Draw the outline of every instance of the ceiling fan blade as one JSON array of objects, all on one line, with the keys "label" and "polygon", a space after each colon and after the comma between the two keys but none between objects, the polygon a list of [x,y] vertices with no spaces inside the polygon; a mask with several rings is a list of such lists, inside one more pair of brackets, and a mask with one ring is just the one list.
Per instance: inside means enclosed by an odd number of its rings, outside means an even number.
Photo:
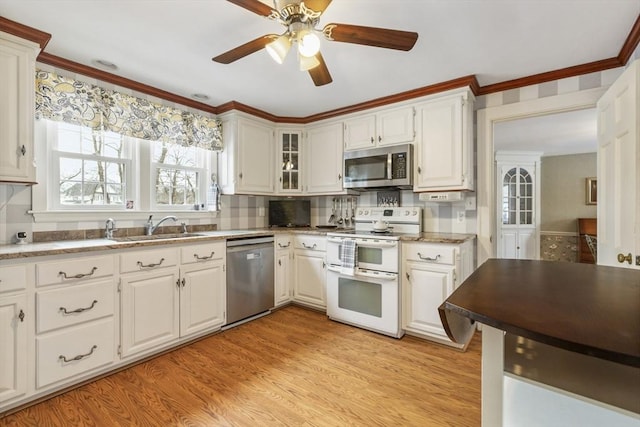
[{"label": "ceiling fan blade", "polygon": [[303,0],[304,5],[315,12],[322,13],[324,12],[331,2],[333,0]]},{"label": "ceiling fan blade", "polygon": [[275,11],[271,7],[257,0],[226,0],[229,2],[235,4],[252,12],[262,16],[268,17]]},{"label": "ceiling fan blade", "polygon": [[325,62],[320,52],[318,52],[315,56],[320,63],[319,65],[309,70],[309,73],[316,87],[317,86],[322,86],[328,84],[332,82],[332,78],[327,67]]},{"label": "ceiling fan blade", "polygon": [[408,51],[412,49],[416,42],[418,37],[418,33],[390,29],[343,24],[338,24],[332,23],[325,26],[323,30],[325,37],[329,40],[350,43],[365,45],[398,50]]},{"label": "ceiling fan blade", "polygon": [[279,36],[274,34],[270,34],[258,38],[251,41],[212,58],[213,61],[224,64],[228,64],[251,54],[265,47],[269,43]]}]

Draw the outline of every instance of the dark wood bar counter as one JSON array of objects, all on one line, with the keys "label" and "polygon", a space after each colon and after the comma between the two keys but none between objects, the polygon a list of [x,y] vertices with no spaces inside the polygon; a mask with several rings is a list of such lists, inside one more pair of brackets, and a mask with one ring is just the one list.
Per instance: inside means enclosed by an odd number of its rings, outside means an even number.
[{"label": "dark wood bar counter", "polygon": [[465,340],[469,330],[473,330],[475,325],[469,319],[495,328],[549,345],[630,366],[640,367],[640,271],[636,270],[575,263],[525,260],[505,260],[491,259],[478,268],[439,308],[441,320],[450,338],[458,343]]}]

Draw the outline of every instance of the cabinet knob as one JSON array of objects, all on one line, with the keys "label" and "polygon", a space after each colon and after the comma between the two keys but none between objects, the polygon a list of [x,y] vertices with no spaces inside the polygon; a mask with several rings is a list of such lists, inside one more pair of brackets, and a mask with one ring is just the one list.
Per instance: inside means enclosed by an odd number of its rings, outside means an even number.
[{"label": "cabinet knob", "polygon": [[341,180],[342,179],[342,175],[340,173],[338,176],[338,180]]},{"label": "cabinet knob", "polygon": [[18,317],[20,320],[20,322],[24,322],[25,314],[23,310],[21,308],[18,315]]},{"label": "cabinet knob", "polygon": [[381,138],[382,140],[381,136],[378,136],[378,142],[381,142]]},{"label": "cabinet knob", "polygon": [[239,178],[242,179],[243,178],[243,174],[241,171],[239,174]]},{"label": "cabinet knob", "polygon": [[632,257],[631,253],[629,253],[625,256],[624,254],[620,253],[617,255],[617,259],[619,263],[624,263],[625,261],[629,263],[627,264],[631,264],[632,262]]},{"label": "cabinet knob", "polygon": [[370,139],[370,141],[373,145],[374,141],[374,139],[373,135]]},{"label": "cabinet knob", "polygon": [[422,167],[418,166],[418,174],[421,174],[421,168]]},{"label": "cabinet knob", "polygon": [[282,265],[281,260],[278,260],[278,265],[281,266]]},{"label": "cabinet knob", "polygon": [[26,155],[26,149],[25,145],[22,145],[20,149],[21,154],[24,156]]}]

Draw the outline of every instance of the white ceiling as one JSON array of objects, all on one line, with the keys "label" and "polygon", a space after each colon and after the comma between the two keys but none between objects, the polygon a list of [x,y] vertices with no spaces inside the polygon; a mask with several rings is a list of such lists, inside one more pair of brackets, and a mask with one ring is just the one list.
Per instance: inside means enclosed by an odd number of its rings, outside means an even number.
[{"label": "white ceiling", "polygon": [[541,152],[543,156],[554,156],[584,153],[595,153],[597,149],[597,114],[595,109],[580,110],[515,120],[497,123],[494,127],[494,146],[496,151],[502,150],[515,151],[536,151]]},{"label": "white ceiling", "polygon": [[279,116],[303,117],[473,74],[482,86],[617,56],[640,12],[640,0],[334,0],[321,18],[320,27],[332,22],[398,29],[419,32],[419,37],[413,51],[404,52],[365,46],[323,41],[321,49],[334,81],[324,87],[315,87],[307,73],[298,71],[292,52],[282,66],[277,64],[262,50],[228,65],[211,62],[212,57],[265,34],[283,32],[283,26],[222,0],[0,0],[0,14],[4,17],[52,34],[45,52],[97,68],[93,60],[102,59],[119,65],[116,74],[186,97],[196,93],[208,94],[210,105],[216,106],[234,100]]}]

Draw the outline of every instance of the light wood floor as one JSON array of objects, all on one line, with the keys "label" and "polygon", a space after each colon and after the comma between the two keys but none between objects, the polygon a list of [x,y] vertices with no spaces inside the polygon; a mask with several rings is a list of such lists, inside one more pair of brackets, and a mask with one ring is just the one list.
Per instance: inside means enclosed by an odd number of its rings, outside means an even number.
[{"label": "light wood floor", "polygon": [[465,353],[407,336],[398,340],[328,320],[323,314],[292,305],[250,323],[242,325],[94,382],[1,419],[0,425],[17,426],[390,426],[480,426],[480,337],[476,336]]}]

